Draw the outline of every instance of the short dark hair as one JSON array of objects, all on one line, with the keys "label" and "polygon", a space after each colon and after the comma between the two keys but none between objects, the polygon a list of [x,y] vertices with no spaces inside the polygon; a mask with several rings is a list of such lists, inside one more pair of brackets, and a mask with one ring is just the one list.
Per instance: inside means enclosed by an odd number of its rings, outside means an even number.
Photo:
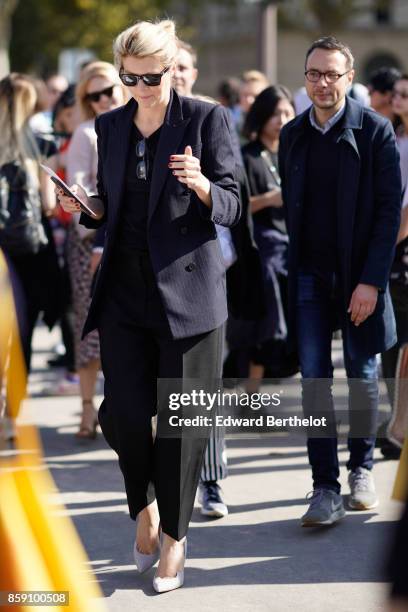
[{"label": "short dark hair", "polygon": [[75,93],[75,89],[76,85],[71,83],[68,87],[59,97],[53,108],[52,114],[53,116],[53,121],[60,111],[66,108],[73,107],[76,102]]},{"label": "short dark hair", "polygon": [[248,112],[243,128],[243,135],[250,140],[254,134],[258,137],[267,122],[274,113],[278,103],[282,100],[287,100],[292,106],[295,113],[295,108],[290,90],[282,85],[268,86],[256,97],[254,102]]},{"label": "short dark hair", "polygon": [[305,65],[306,66],[308,58],[312,52],[316,49],[323,49],[333,51],[337,51],[341,52],[346,59],[346,66],[348,70],[352,70],[354,63],[354,58],[350,49],[348,46],[337,39],[333,36],[327,36],[315,40],[306,52]]},{"label": "short dark hair", "polygon": [[218,97],[223,99],[226,106],[232,108],[239,103],[239,97],[240,83],[239,79],[233,77],[229,77],[219,83],[217,90]]},{"label": "short dark hair", "polygon": [[393,67],[382,67],[377,70],[373,72],[370,76],[368,80],[368,85],[373,91],[377,91],[383,94],[393,90],[394,85],[397,80],[401,79],[403,75],[401,73],[397,68]]}]

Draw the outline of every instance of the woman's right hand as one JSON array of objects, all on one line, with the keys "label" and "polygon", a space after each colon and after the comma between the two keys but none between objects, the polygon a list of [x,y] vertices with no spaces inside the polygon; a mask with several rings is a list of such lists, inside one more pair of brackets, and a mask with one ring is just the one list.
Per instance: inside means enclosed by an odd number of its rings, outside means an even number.
[{"label": "woman's right hand", "polygon": [[[62,189],[56,186],[55,191],[59,202],[64,211],[70,213],[80,212],[80,206],[74,199],[70,197],[65,195]],[[82,200],[84,204],[88,205],[88,197],[85,190],[79,185],[75,184],[69,189]]]}]

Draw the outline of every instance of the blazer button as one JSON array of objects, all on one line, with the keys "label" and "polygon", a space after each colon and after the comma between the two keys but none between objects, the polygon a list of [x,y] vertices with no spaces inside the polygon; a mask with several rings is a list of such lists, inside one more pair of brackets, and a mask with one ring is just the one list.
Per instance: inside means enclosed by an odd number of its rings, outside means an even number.
[{"label": "blazer button", "polygon": [[188,272],[192,272],[196,267],[195,263],[192,262],[188,264],[185,268],[186,271]]},{"label": "blazer button", "polygon": [[186,235],[188,232],[188,228],[185,226],[184,226],[180,228],[180,232],[182,235]]},{"label": "blazer button", "polygon": [[295,205],[296,208],[300,208],[300,202],[296,202]]}]

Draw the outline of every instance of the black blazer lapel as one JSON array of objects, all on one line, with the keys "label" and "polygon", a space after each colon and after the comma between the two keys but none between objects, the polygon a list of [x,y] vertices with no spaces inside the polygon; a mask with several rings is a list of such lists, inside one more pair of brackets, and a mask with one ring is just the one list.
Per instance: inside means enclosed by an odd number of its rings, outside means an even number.
[{"label": "black blazer lapel", "polygon": [[170,175],[170,170],[168,166],[170,155],[175,154],[180,143],[184,135],[186,128],[191,118],[183,119],[181,105],[181,101],[177,94],[172,90],[171,95],[162,129],[161,131],[154,162],[149,200],[148,219],[149,224],[159,200],[165,182]]},{"label": "black blazer lapel", "polygon": [[123,194],[125,183],[125,178],[126,164],[129,146],[133,118],[137,108],[137,104],[133,98],[123,107],[123,111],[117,117],[116,123],[113,124],[112,139],[109,143],[109,179],[108,186],[109,204],[111,209],[110,222],[114,224],[117,218],[118,213]]}]

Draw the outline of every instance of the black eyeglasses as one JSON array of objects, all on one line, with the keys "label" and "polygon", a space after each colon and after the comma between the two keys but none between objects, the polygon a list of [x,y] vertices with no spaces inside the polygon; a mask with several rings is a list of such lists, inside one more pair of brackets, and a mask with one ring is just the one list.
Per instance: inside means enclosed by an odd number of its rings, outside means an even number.
[{"label": "black eyeglasses", "polygon": [[101,97],[104,95],[109,98],[112,98],[113,96],[114,85],[99,91],[86,94],[85,99],[91,102],[99,102]]},{"label": "black eyeglasses", "polygon": [[137,178],[143,180],[147,180],[148,168],[147,160],[146,155],[146,139],[141,139],[143,140],[138,141],[136,145],[136,154],[137,158],[142,158],[138,162],[136,166],[136,174]]},{"label": "black eyeglasses", "polygon": [[339,80],[342,77],[351,71],[349,70],[344,73],[340,74],[334,71],[321,72],[315,69],[311,69],[304,72],[305,76],[308,81],[315,83],[319,82],[322,76],[323,76],[327,84],[332,84]]},{"label": "black eyeglasses", "polygon": [[123,84],[130,87],[137,86],[137,85],[141,79],[145,85],[150,87],[160,85],[162,77],[171,67],[166,67],[161,73],[151,74],[138,75],[130,73],[120,72],[119,76]]}]

